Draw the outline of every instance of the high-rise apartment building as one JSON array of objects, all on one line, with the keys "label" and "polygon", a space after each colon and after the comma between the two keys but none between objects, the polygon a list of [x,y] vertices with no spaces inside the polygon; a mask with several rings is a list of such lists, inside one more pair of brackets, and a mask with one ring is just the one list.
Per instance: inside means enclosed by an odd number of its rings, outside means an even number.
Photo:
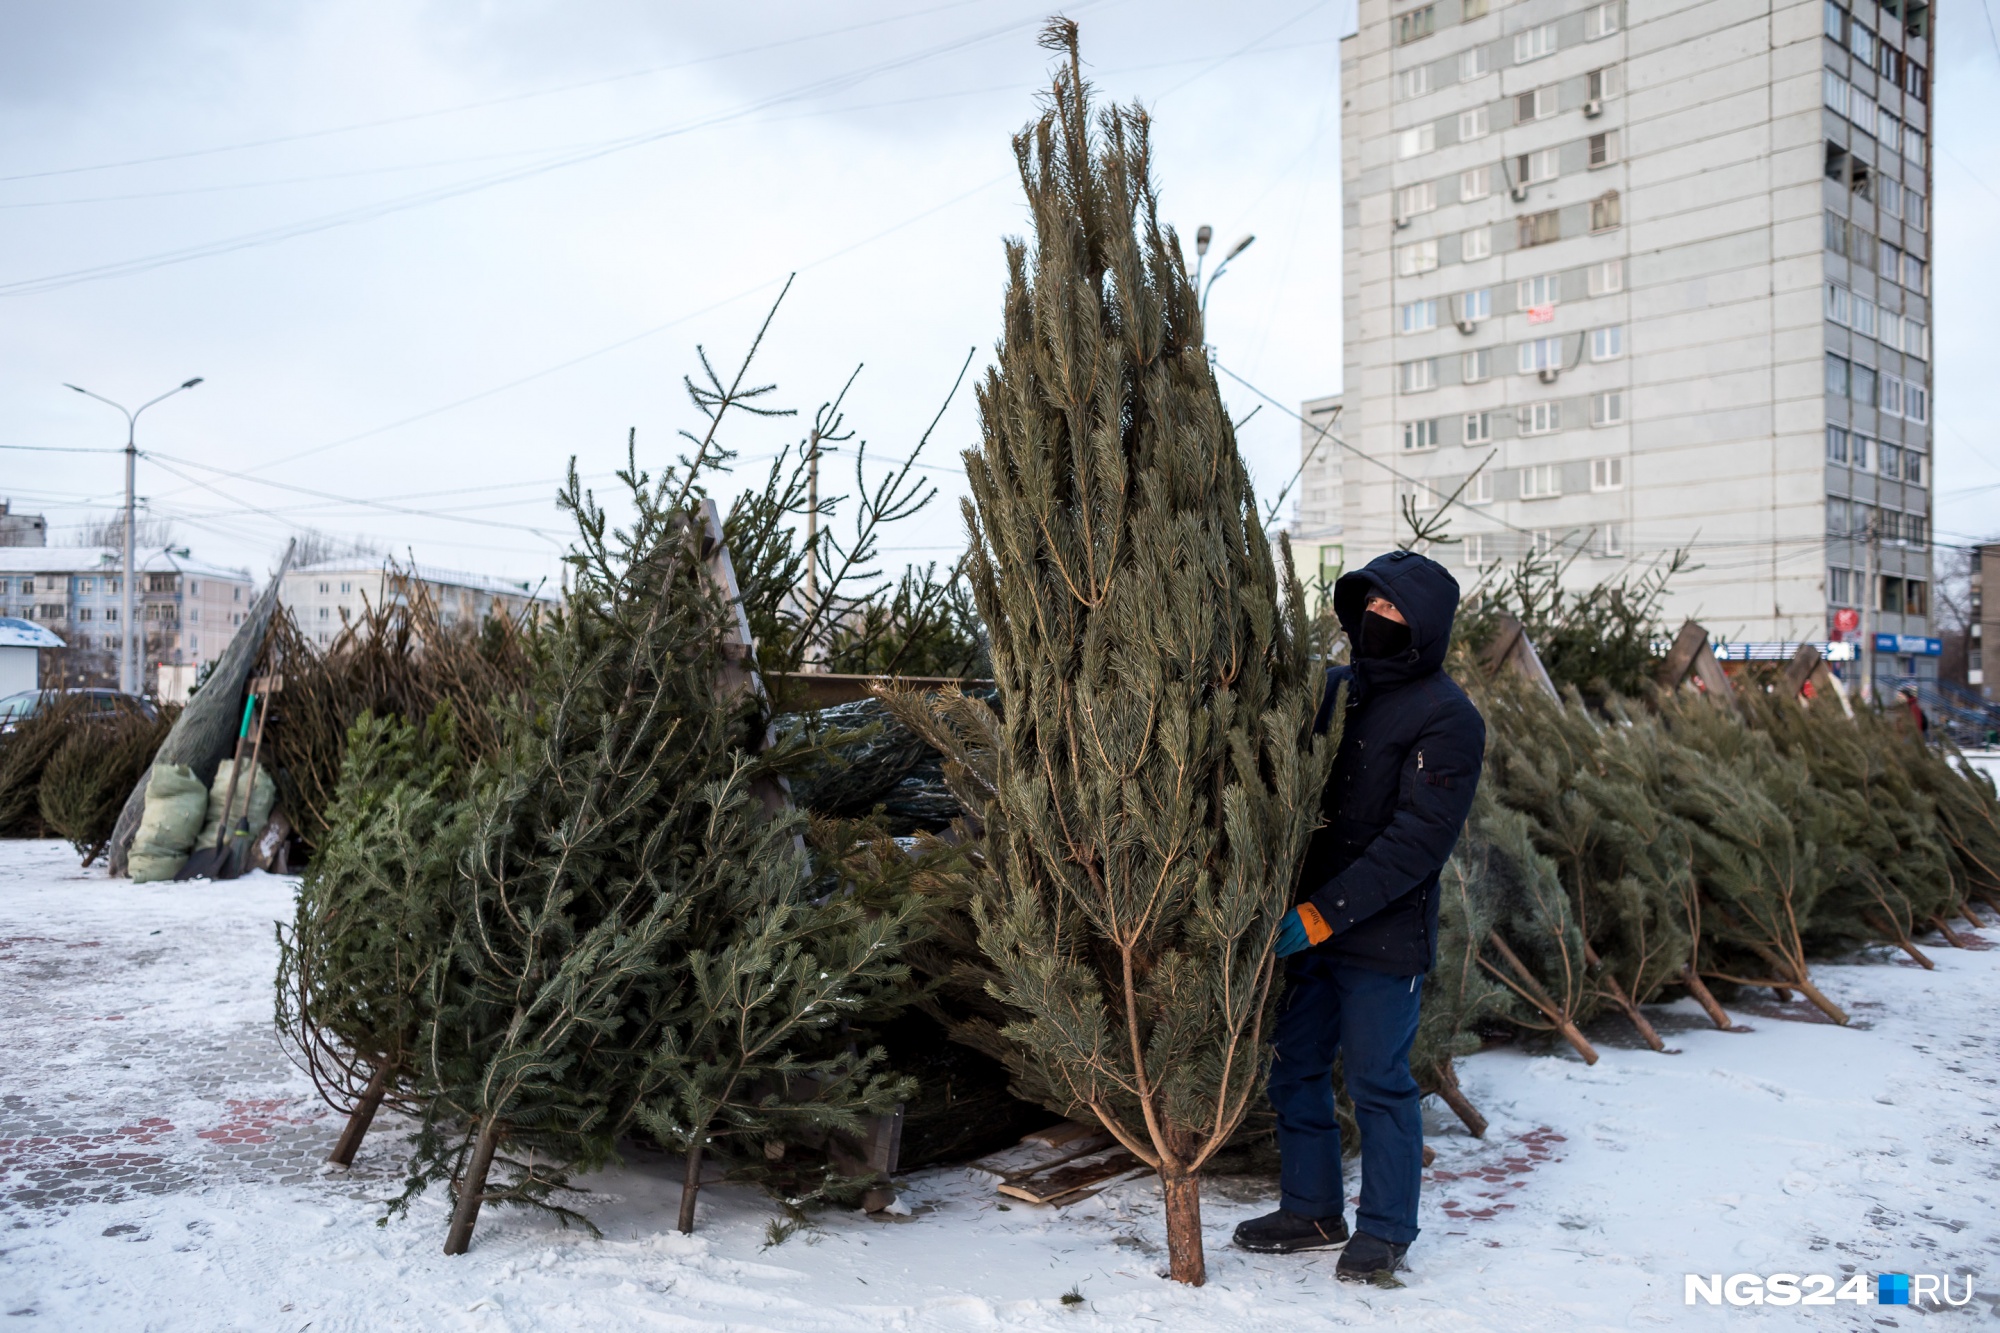
[{"label": "high-rise apartment building", "polygon": [[[1588,583],[1687,546],[1701,567],[1676,579],[1670,616],[1696,615],[1717,637],[1739,643],[1829,639],[1844,607],[1862,610],[1860,631],[1921,648],[1930,631],[1930,8],[1845,0],[1691,4],[1672,0],[1360,0],[1358,31],[1342,41],[1345,392],[1306,404],[1298,537],[1320,564],[1369,557],[1403,533],[1405,501],[1423,514],[1466,482],[1441,558],[1473,570],[1536,546],[1574,556],[1569,578]],[[1876,668],[1883,675],[1926,674],[1923,654],[1887,651]]]}]

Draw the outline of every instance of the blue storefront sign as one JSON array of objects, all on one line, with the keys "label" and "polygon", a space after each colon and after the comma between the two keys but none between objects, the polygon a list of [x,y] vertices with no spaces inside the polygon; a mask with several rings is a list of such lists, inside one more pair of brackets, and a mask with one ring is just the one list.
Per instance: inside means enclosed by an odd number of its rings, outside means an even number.
[{"label": "blue storefront sign", "polygon": [[1874,637],[1874,650],[1879,653],[1934,657],[1942,654],[1942,639],[1919,636],[1878,633]]}]

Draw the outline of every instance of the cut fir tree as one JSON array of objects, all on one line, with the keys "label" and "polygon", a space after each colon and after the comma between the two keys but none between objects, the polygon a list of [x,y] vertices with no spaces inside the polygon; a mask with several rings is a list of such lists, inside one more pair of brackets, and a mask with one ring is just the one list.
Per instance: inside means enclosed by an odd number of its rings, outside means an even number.
[{"label": "cut fir tree", "polygon": [[1080,1116],[1094,1118],[1162,1178],[1171,1276],[1194,1285],[1204,1281],[1198,1175],[1239,1124],[1258,1090],[1273,989],[1274,947],[1338,737],[1311,735],[1321,684],[1289,549],[1278,569],[1205,352],[1199,308],[1174,235],[1159,225],[1143,109],[1093,110],[1080,70],[1075,24],[1055,19],[1042,40],[1062,56],[1041,116],[1014,143],[1034,225],[1033,243],[1009,242],[1003,338],[979,393],[983,449],[967,452],[972,587],[988,631],[999,700],[997,779],[974,915],[997,976],[995,995],[1021,1014],[1005,1034]]}]

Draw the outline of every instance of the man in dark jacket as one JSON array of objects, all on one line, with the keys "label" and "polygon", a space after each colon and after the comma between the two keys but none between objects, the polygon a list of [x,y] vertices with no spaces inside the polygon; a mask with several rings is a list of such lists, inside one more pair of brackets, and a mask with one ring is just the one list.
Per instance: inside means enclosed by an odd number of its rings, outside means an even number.
[{"label": "man in dark jacket", "polygon": [[[1267,1089],[1277,1117],[1282,1189],[1280,1210],[1237,1227],[1237,1245],[1268,1254],[1346,1245],[1336,1275],[1353,1281],[1396,1270],[1416,1235],[1422,1147],[1420,1093],[1407,1063],[1417,1025],[1423,976],[1435,962],[1440,875],[1470,810],[1483,759],[1485,724],[1465,693],[1441,670],[1458,604],[1459,585],[1441,565],[1413,552],[1396,550],[1337,580],[1333,606],[1352,647],[1352,664],[1329,669],[1318,730],[1324,731],[1345,685],[1344,730],[1323,799],[1324,826],[1314,834],[1302,869],[1298,903],[1281,927],[1277,951],[1289,958]],[[1362,1186],[1353,1240],[1345,1223],[1341,1143],[1330,1076],[1338,1052],[1362,1134]]]}]

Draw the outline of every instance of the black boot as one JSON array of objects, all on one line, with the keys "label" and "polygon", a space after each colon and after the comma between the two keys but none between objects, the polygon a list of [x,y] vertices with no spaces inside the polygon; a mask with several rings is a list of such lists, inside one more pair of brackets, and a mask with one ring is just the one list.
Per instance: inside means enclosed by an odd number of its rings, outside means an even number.
[{"label": "black boot", "polygon": [[1336,1266],[1336,1277],[1342,1281],[1358,1282],[1375,1281],[1392,1276],[1402,1266],[1409,1245],[1391,1243],[1364,1231],[1357,1232],[1344,1250]]},{"label": "black boot", "polygon": [[1349,1232],[1342,1216],[1313,1219],[1281,1208],[1273,1213],[1239,1224],[1234,1233],[1234,1242],[1239,1248],[1260,1253],[1285,1253],[1338,1247],[1347,1242]]}]

